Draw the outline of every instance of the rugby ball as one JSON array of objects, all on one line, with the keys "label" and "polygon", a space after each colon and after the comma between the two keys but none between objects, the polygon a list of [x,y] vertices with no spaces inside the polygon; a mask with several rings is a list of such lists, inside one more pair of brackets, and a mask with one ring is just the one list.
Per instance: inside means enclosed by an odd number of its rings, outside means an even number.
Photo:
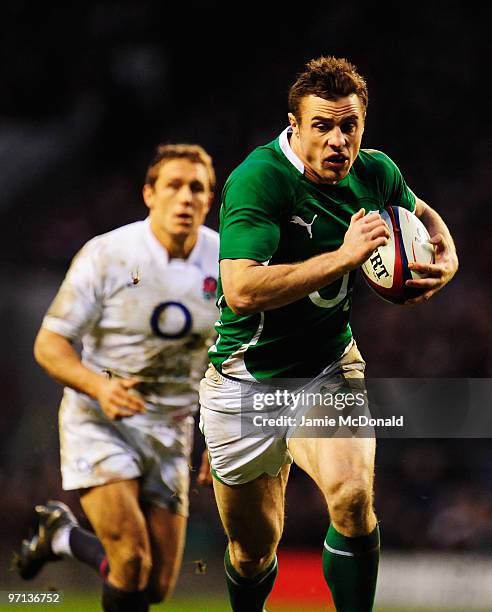
[{"label": "rugby ball", "polygon": [[404,283],[409,279],[423,278],[422,274],[409,269],[408,264],[412,262],[427,264],[434,262],[434,247],[429,242],[430,236],[422,222],[413,214],[403,207],[395,206],[388,206],[380,213],[390,229],[390,236],[387,244],[377,248],[361,267],[364,277],[371,288],[381,297],[390,302],[400,304],[423,293],[425,290],[408,287]]}]

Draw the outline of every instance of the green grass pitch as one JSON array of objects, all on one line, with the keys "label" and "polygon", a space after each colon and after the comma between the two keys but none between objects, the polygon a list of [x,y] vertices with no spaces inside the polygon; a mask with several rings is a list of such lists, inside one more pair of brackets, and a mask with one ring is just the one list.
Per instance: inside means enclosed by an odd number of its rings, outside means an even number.
[{"label": "green grass pitch", "polygon": [[[39,610],[54,612],[96,612],[100,609],[100,601],[98,597],[68,593],[64,593],[63,603],[56,605],[17,605],[5,607],[1,606],[1,612],[32,612]],[[224,599],[203,597],[195,600],[176,598],[168,603],[150,607],[152,611],[159,612],[230,612],[230,608]],[[374,612],[442,612],[435,608],[376,608]],[[298,607],[282,606],[277,605],[268,605],[267,612],[306,612]],[[326,612],[333,611],[333,608],[318,607],[314,608],[310,606],[310,612]],[[448,607],[445,612],[453,612]],[[463,612],[456,610],[454,612]]]}]

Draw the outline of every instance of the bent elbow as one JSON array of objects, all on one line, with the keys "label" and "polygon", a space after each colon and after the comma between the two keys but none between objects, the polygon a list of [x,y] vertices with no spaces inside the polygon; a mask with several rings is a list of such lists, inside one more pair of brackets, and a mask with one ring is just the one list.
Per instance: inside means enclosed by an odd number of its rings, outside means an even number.
[{"label": "bent elbow", "polygon": [[230,309],[234,312],[233,313],[239,316],[245,316],[251,314],[255,311],[249,309],[246,305],[232,305]]},{"label": "bent elbow", "polygon": [[228,305],[233,312],[237,315],[242,316],[253,314],[259,311],[259,309],[251,297],[238,294],[233,295],[228,297],[226,295],[226,300]]},{"label": "bent elbow", "polygon": [[35,361],[44,369],[47,370],[54,357],[57,359],[62,359],[63,357],[60,350],[61,348],[60,341],[61,337],[57,334],[48,330],[41,328],[36,337],[33,348],[33,353]]},{"label": "bent elbow", "polygon": [[44,346],[42,341],[38,335],[35,340],[33,348],[33,355],[36,362],[42,367],[44,367],[45,359],[45,355]]}]

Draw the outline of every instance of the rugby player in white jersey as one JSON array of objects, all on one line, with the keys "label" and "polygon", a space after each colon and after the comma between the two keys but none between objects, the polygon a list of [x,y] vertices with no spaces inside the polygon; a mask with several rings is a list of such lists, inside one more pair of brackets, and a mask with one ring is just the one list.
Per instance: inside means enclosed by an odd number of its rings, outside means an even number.
[{"label": "rugby player in white jersey", "polygon": [[[39,518],[38,534],[23,543],[16,557],[16,567],[23,578],[34,577],[46,562],[69,554],[96,568],[104,579],[102,603],[104,611],[145,611],[151,603],[162,601],[174,588],[182,557],[188,508],[189,466],[198,383],[204,371],[212,327],[217,317],[215,300],[218,254],[218,234],[202,225],[213,198],[215,176],[210,156],[198,145],[167,145],[159,147],[146,175],[142,196],[149,210],[149,218],[119,228],[89,241],[74,259],[64,281],[44,319],[35,343],[35,360],[56,380],[65,386],[59,419],[63,489],[80,491],[81,504],[96,534],[81,529],[67,505],[54,500],[36,508]],[[79,340],[83,344],[81,357],[73,345]],[[207,480],[203,464],[199,479]]]}]

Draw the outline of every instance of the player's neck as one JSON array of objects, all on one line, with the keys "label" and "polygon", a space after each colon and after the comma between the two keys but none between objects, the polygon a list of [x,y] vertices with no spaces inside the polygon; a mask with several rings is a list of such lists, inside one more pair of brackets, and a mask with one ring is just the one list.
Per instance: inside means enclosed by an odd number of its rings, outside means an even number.
[{"label": "player's neck", "polygon": [[304,166],[304,175],[311,181],[315,183],[321,183],[320,179],[316,173],[310,168],[306,161],[303,157],[302,152],[298,138],[296,138],[291,132],[289,140],[289,144],[292,150],[296,156],[300,159]]},{"label": "player's neck", "polygon": [[165,231],[161,231],[157,228],[153,227],[151,223],[152,231],[160,243],[166,250],[170,259],[187,259],[194,247],[197,241],[198,235],[197,231],[193,232],[186,236],[174,236]]}]

